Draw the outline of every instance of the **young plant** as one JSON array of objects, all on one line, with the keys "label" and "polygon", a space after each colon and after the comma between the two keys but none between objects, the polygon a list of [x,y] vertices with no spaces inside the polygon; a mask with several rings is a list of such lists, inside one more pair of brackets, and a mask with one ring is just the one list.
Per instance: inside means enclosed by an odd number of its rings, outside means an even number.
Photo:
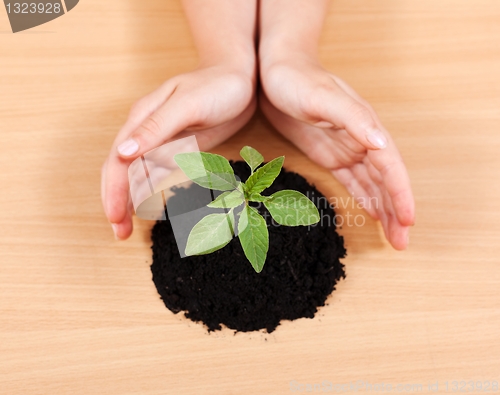
[{"label": "young plant", "polygon": [[[305,226],[317,223],[320,219],[318,210],[311,200],[301,193],[293,190],[282,190],[269,196],[264,196],[260,194],[272,184],[280,172],[284,161],[284,156],[279,157],[260,167],[264,160],[263,156],[252,147],[246,146],[239,152],[250,168],[252,173],[245,183],[237,181],[230,163],[222,156],[204,152],[183,153],[175,155],[174,160],[188,178],[202,187],[224,192],[206,206],[213,208],[223,208],[225,212],[207,215],[196,224],[189,234],[185,251],[186,255],[199,255],[211,253],[226,246],[235,235],[236,230],[244,252],[256,272],[262,272],[269,246],[269,236],[266,222],[257,209],[249,205],[249,202],[263,203],[277,224],[289,226]],[[236,228],[235,209],[238,219]]]}]

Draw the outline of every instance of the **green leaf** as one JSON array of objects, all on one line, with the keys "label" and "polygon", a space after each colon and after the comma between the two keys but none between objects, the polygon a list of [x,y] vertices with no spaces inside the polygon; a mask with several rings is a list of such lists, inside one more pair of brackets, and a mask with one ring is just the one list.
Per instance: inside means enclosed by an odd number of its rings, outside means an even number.
[{"label": "green leaf", "polygon": [[256,272],[261,272],[264,266],[269,246],[269,236],[266,222],[262,216],[258,213],[256,209],[247,205],[242,211],[240,217],[238,224],[238,234],[244,253]]},{"label": "green leaf", "polygon": [[233,210],[231,210],[226,214],[212,214],[208,215],[199,221],[193,228],[189,234],[185,251],[186,256],[208,254],[222,248],[230,242],[234,235],[234,217]]},{"label": "green leaf", "polygon": [[276,158],[260,168],[254,173],[249,177],[245,184],[248,195],[255,193],[259,193],[271,185],[280,172],[284,161],[284,156]]},{"label": "green leaf", "polygon": [[320,219],[319,213],[316,207],[312,201],[300,192],[289,190],[282,190],[270,196],[270,199],[264,202],[265,207],[269,210],[270,214],[277,223],[288,226],[309,225],[317,223]]},{"label": "green leaf", "polygon": [[234,175],[233,169],[227,159],[219,155],[203,152],[194,152],[190,153],[181,153],[174,156],[175,161],[189,179],[201,186],[206,188],[223,191],[229,191],[237,188],[238,184]]},{"label": "green leaf", "polygon": [[253,148],[249,146],[245,146],[241,149],[240,154],[241,156],[251,168],[252,172],[264,161],[264,157],[256,150]]},{"label": "green leaf", "polygon": [[207,205],[207,207],[216,208],[233,208],[238,206],[242,204],[245,200],[243,195],[240,190],[230,191],[224,192],[220,195],[213,201]]},{"label": "green leaf", "polygon": [[270,197],[268,196],[263,196],[258,193],[253,193],[255,194],[251,194],[248,199],[249,201],[258,202],[264,202],[270,199]]}]

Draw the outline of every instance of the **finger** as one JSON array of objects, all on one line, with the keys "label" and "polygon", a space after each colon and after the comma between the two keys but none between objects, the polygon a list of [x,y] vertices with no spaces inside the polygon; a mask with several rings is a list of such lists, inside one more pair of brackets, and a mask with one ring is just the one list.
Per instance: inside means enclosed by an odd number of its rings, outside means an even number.
[{"label": "finger", "polygon": [[387,202],[385,201],[382,193],[376,183],[371,183],[367,180],[365,175],[360,173],[361,170],[364,170],[359,166],[356,170],[356,175],[353,171],[353,177],[363,180],[361,183],[366,186],[364,189],[368,191],[370,198],[370,207],[375,210],[382,226],[386,240],[391,243],[390,230],[390,217],[391,207],[387,206]]},{"label": "finger", "polygon": [[[386,209],[388,220],[386,235],[387,238],[393,247],[397,250],[403,250],[407,248],[409,241],[409,227],[401,224],[400,222],[394,213],[394,207],[391,211]],[[381,190],[385,202],[390,202],[391,200],[386,190]]]},{"label": "finger", "polygon": [[134,131],[170,97],[175,90],[177,85],[177,80],[174,78],[163,83],[162,85],[133,104],[126,121],[120,130],[115,140],[115,143],[123,141]]},{"label": "finger", "polygon": [[331,171],[333,175],[341,184],[343,184],[349,192],[363,207],[368,213],[371,217],[377,220],[380,219],[376,209],[376,206],[372,205],[371,202],[374,196],[365,188],[364,188],[362,183],[357,180],[352,171],[346,168]]},{"label": "finger", "polygon": [[[107,217],[110,222],[115,238],[120,239],[126,238],[131,234],[133,226],[132,223],[132,219],[131,202],[128,198],[127,201],[124,205],[126,209],[125,214],[118,216],[108,215],[107,201],[106,191],[108,176],[107,177],[109,159],[106,160],[101,169],[101,197],[104,210]],[[110,211],[114,214],[113,210]]]},{"label": "finger", "polygon": [[[391,144],[392,146],[377,154],[369,153],[369,157],[374,157],[378,165],[377,169],[382,173],[381,177],[391,199],[397,218],[401,224],[406,226],[414,224],[415,218],[414,198],[411,189],[410,180],[401,156],[395,145]],[[381,123],[377,115],[371,106],[351,87],[347,83],[337,76],[331,75],[335,82],[350,95],[364,105],[369,110],[379,129],[383,131],[387,136],[389,135]]]},{"label": "finger", "polygon": [[[105,209],[109,220],[113,223],[119,223],[125,220],[127,213],[126,206],[129,196],[129,186],[128,171],[131,161],[117,156],[110,155],[107,161],[106,174],[103,194]],[[194,135],[197,139],[200,149],[207,150],[220,143],[239,130],[250,119],[254,112],[256,107],[256,102],[254,99],[241,114],[241,115],[221,125],[211,128],[194,132],[185,131],[175,136],[175,140]],[[164,143],[167,143],[172,140],[168,140]]]},{"label": "finger", "polygon": [[275,128],[279,132],[286,138],[292,142],[312,160],[322,166],[329,169],[339,168],[343,164],[331,153],[336,151],[335,142],[325,134],[323,130],[307,123],[298,121],[294,118],[286,114],[272,105],[266,95],[261,92],[259,96],[260,106],[264,114],[269,121]]},{"label": "finger", "polygon": [[391,200],[386,190],[381,187],[379,189],[381,205],[379,207],[379,211],[385,216],[385,220],[382,224],[386,238],[396,250],[403,250],[407,248],[408,242],[409,228],[401,224],[397,218],[394,211]]},{"label": "finger", "polygon": [[378,213],[381,211],[381,208],[386,211],[393,210],[392,206],[384,207],[384,203],[382,200],[383,195],[380,189],[378,184],[372,178],[369,173],[365,164],[363,163],[358,163],[352,166],[352,171],[353,177],[357,180],[367,193],[370,197],[366,203],[370,208]]},{"label": "finger", "polygon": [[175,136],[175,139],[181,139],[190,136],[195,136],[200,150],[205,151],[209,150],[220,144],[236,133],[248,123],[254,114],[257,107],[257,100],[255,96],[240,115],[222,124],[201,130],[194,130],[188,129],[181,132]]},{"label": "finger", "polygon": [[382,223],[384,230],[387,239],[395,249],[401,250],[407,248],[408,238],[408,227],[401,225],[395,214],[395,210],[392,203],[392,200],[386,189],[377,185],[371,177],[365,164],[358,164],[352,167],[352,172],[355,178],[359,180],[371,196],[376,196],[375,201],[369,201],[375,204],[374,208],[385,214],[385,219]]},{"label": "finger", "polygon": [[363,180],[362,184],[367,185],[365,188],[369,190],[370,198],[370,206],[375,209],[379,218],[386,239],[394,248],[399,250],[406,248],[399,243],[400,237],[397,226],[398,224],[395,220],[394,210],[391,202],[375,182],[368,181],[366,174],[366,168],[359,165],[353,173],[358,178]]},{"label": "finger", "polygon": [[127,216],[123,221],[117,224],[114,224],[115,238],[118,240],[124,240],[128,238],[132,234],[133,230],[133,226],[132,217]]},{"label": "finger", "polygon": [[127,213],[121,222],[113,224],[113,229],[115,233],[115,238],[119,240],[123,240],[128,238],[132,234],[133,228],[132,212],[133,208],[130,199],[127,205]]},{"label": "finger", "polygon": [[[365,157],[367,149],[350,136],[348,132],[344,129],[325,128],[324,131],[329,137],[337,142],[335,145],[345,147],[350,155],[361,159]],[[359,163],[359,160],[355,161]]]},{"label": "finger", "polygon": [[128,201],[128,171],[127,173],[128,164],[122,162],[119,158],[113,157],[109,157],[107,161],[107,165],[105,169],[103,177],[104,183],[104,201],[103,203],[106,215],[109,221],[113,224],[117,224],[124,220],[126,213],[126,209]]},{"label": "finger", "polygon": [[379,127],[376,120],[368,107],[347,93],[332,80],[332,84],[319,90],[315,96],[311,110],[318,119],[329,122],[339,128],[345,129],[355,140],[367,149],[376,150],[383,149],[387,146],[388,140],[387,136]]},{"label": "finger", "polygon": [[368,109],[369,109],[375,119],[378,120],[378,118],[375,112],[368,101],[361,96],[361,95],[342,79],[336,75],[330,74],[330,76],[335,82],[338,85],[347,93],[355,99],[362,104]]},{"label": "finger", "polygon": [[146,118],[125,140],[120,142],[117,146],[117,153],[123,158],[130,160],[130,161],[163,144],[181,131],[198,122],[194,117],[195,111],[193,107],[186,102],[184,106],[177,100],[170,100],[165,103],[157,110]]},{"label": "finger", "polygon": [[397,249],[403,249],[407,247],[409,235],[409,227],[406,225],[401,223],[397,215],[397,212],[392,199],[384,185],[384,181],[379,171],[371,164],[369,160],[366,160],[366,170],[370,176],[376,186],[377,184],[382,196],[381,204],[382,202],[381,208],[386,212],[388,219],[387,229],[384,229],[386,233],[386,236],[393,246]]},{"label": "finger", "polygon": [[[112,146],[110,155],[107,162],[105,189],[104,195],[105,197],[104,207],[108,218],[112,223],[117,224],[126,220],[128,216],[127,209],[127,204],[129,197],[128,167],[132,161],[136,159],[139,155],[135,155],[127,157],[119,156],[118,148],[123,142],[130,134],[130,130],[137,130],[136,124],[139,124],[139,129],[144,123],[144,119],[150,119],[154,114],[154,110],[158,104],[164,100],[169,98],[175,88],[172,84],[166,83],[159,88],[144,99],[141,99],[133,108],[130,116],[126,124],[120,131]],[[129,142],[124,145],[126,150],[134,149],[129,143],[134,140],[125,140]],[[148,149],[145,147],[147,151],[153,148]]]},{"label": "finger", "polygon": [[123,221],[127,213],[127,207],[129,196],[128,169],[129,163],[118,157],[110,155],[107,161],[107,165],[104,174],[104,206],[107,218],[112,223],[119,223]]},{"label": "finger", "polygon": [[[178,183],[177,175],[171,173],[176,170],[180,170],[174,160],[175,154],[181,152],[191,152],[197,150],[206,151],[221,143],[234,134],[245,125],[252,116],[256,107],[256,100],[252,100],[245,110],[237,117],[221,125],[203,130],[196,129],[196,130],[187,129],[179,133],[159,147],[148,152],[143,157],[143,162],[136,159],[129,167],[128,171],[129,175],[130,189],[132,196],[132,200],[136,206],[148,198],[152,192],[169,188]],[[149,178],[146,178],[143,167],[147,168]]]},{"label": "finger", "polygon": [[410,179],[403,161],[395,145],[392,142],[386,150],[376,152],[370,151],[367,155],[367,159],[374,168],[379,173],[382,180],[381,188],[386,190],[394,208],[395,214],[399,222],[405,226],[410,226],[414,224],[415,218],[415,206],[413,194],[411,188]]},{"label": "finger", "polygon": [[377,114],[373,108],[368,101],[367,101],[362,97],[349,85],[345,81],[338,77],[332,74],[330,74],[331,77],[335,82],[338,85],[348,94],[363,105],[370,113],[377,126],[385,135],[390,137],[390,135],[384,127],[381,122]]},{"label": "finger", "polygon": [[103,208],[106,216],[110,222],[113,232],[115,238],[117,238],[116,231],[117,231],[116,226],[116,225],[111,222],[107,213],[106,200],[106,183],[107,179],[106,175],[107,171],[108,159],[106,159],[102,167],[101,168],[101,199]]},{"label": "finger", "polygon": [[128,167],[128,163],[123,163],[116,158],[116,146],[122,141],[162,104],[172,93],[175,89],[176,83],[174,79],[171,79],[152,92],[141,99],[133,105],[127,120],[120,130],[112,146],[110,155],[106,161],[102,169],[101,184],[101,194],[104,210],[109,221],[113,223],[118,223],[124,219],[126,212],[126,207],[125,202],[129,200],[127,196],[128,190],[128,184],[123,186],[123,179]]},{"label": "finger", "polygon": [[[151,114],[123,141],[117,146],[117,151],[120,156],[129,159],[133,159],[162,144],[181,131],[189,128],[193,130],[205,129],[221,125],[238,116],[242,113],[252,100],[253,92],[249,89],[246,81],[235,75],[226,75],[223,80],[210,81],[204,86],[190,82],[179,84],[167,100],[155,111]],[[225,91],[220,91],[222,86]]]}]

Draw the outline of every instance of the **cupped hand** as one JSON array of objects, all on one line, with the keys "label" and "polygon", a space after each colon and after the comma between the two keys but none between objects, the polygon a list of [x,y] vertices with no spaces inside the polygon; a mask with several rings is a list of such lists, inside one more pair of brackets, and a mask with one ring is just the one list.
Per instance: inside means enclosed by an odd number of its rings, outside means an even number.
[{"label": "cupped hand", "polygon": [[342,80],[323,69],[317,62],[303,59],[293,59],[293,61],[280,61],[261,69],[261,78],[263,90],[260,95],[260,105],[264,113],[276,129],[291,141],[315,162],[331,170],[333,174],[364,207],[372,217],[381,221],[386,237],[395,249],[405,249],[409,241],[409,227],[414,224],[415,216],[414,200],[407,171],[402,158],[393,140],[370,105]]},{"label": "cupped hand", "polygon": [[116,239],[126,239],[132,232],[132,204],[129,191],[128,168],[131,162],[145,153],[165,143],[190,135],[195,135],[200,149],[207,150],[217,145],[235,133],[250,119],[256,108],[255,79],[223,64],[200,69],[171,78],[154,91],[138,101],[132,108],[126,122],[117,135],[110,152],[102,168],[101,183],[101,191],[102,201],[106,215],[112,226]]}]

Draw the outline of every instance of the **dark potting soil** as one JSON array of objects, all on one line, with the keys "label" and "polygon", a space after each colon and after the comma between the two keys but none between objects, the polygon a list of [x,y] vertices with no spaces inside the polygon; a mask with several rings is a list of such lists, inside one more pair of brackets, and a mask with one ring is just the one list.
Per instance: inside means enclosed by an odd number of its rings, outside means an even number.
[{"label": "dark potting soil", "polygon": [[[323,306],[326,299],[335,288],[336,282],[345,277],[344,265],[338,260],[346,255],[342,237],[335,231],[334,212],[323,195],[298,174],[282,170],[272,186],[263,192],[265,196],[284,189],[298,190],[313,200],[319,210],[321,219],[319,223],[313,226],[286,227],[275,224],[264,206],[258,207],[259,212],[264,215],[268,224],[270,244],[266,262],[261,273],[256,273],[245,257],[238,238],[234,238],[228,245],[211,254],[181,258],[178,249],[170,221],[158,221],[152,229],[153,255],[152,271],[154,283],[167,308],[176,313],[184,311],[187,318],[205,323],[209,331],[221,329],[221,324],[237,331],[251,331],[265,329],[269,332],[273,332],[282,320],[293,320],[304,317],[313,318],[319,306]],[[181,204],[186,212],[205,206],[209,202],[199,198],[207,190],[193,184],[187,188],[181,187],[175,190],[175,195],[168,200],[167,207]],[[232,163],[236,175],[244,182],[250,174],[248,167],[243,161]],[[197,218],[189,225],[189,229],[202,218]]]}]

